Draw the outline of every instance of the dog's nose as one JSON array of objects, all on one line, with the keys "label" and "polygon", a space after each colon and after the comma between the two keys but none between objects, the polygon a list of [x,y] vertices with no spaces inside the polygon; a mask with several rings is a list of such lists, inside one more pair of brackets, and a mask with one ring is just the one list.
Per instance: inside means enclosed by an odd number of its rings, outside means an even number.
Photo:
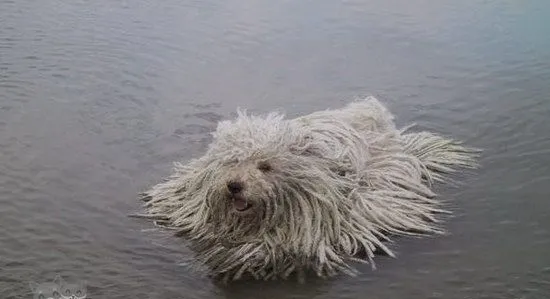
[{"label": "dog's nose", "polygon": [[244,187],[243,183],[238,181],[230,181],[227,183],[227,187],[230,193],[235,194],[241,192]]}]

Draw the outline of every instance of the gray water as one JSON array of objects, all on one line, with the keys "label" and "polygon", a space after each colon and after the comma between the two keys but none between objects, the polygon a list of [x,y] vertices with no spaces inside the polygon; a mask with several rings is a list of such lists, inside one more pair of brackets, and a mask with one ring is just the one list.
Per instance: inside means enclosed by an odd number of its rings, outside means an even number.
[{"label": "gray water", "polygon": [[[56,274],[88,283],[88,298],[491,298],[514,299],[550,298],[550,1],[443,0],[439,1],[330,1],[170,0],[164,1],[0,0],[0,298],[31,298],[29,281],[51,281]],[[358,278],[340,277],[326,281],[311,279],[302,285],[294,282],[241,282],[223,287],[178,265],[189,254],[183,242],[153,229],[152,224],[125,216],[141,209],[136,195],[170,173],[171,163],[201,155],[210,139],[209,133],[220,119],[231,117],[238,106],[260,113],[282,108],[291,117],[323,109],[340,107],[357,95],[375,94],[389,105],[400,125],[416,122],[419,127],[461,139],[485,150],[479,171],[460,177],[460,187],[440,186],[438,192],[455,214],[444,223],[449,235],[430,238],[396,238],[397,259],[379,257],[375,272],[367,264]]]}]

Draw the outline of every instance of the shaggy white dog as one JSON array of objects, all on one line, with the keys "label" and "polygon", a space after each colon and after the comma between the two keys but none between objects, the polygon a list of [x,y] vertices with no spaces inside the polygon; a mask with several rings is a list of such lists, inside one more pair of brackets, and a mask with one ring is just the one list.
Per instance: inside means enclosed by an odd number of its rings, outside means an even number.
[{"label": "shaggy white dog", "polygon": [[351,265],[352,261],[372,263],[375,251],[380,251],[393,257],[393,251],[384,244],[392,234],[422,234],[443,232],[435,224],[434,212],[443,212],[429,187],[432,181],[441,181],[444,173],[452,172],[455,166],[476,167],[475,150],[461,146],[458,142],[428,132],[410,133],[395,128],[392,115],[376,98],[369,97],[351,103],[342,109],[321,111],[293,119],[285,119],[282,114],[273,113],[262,116],[253,116],[239,110],[236,120],[220,122],[208,150],[203,156],[184,165],[177,162],[174,175],[143,194],[147,211],[145,216],[156,220],[162,226],[178,229],[178,235],[187,237],[197,254],[196,260],[209,268],[214,275],[228,280],[250,275],[258,279],[285,278],[295,272],[303,275],[303,271],[312,270],[322,277],[332,276],[338,273],[356,274],[357,270]]}]

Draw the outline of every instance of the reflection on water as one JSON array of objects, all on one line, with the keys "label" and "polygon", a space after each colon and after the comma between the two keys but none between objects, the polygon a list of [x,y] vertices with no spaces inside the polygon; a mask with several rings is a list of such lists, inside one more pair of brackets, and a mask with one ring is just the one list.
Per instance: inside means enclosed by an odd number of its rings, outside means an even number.
[{"label": "reflection on water", "polygon": [[[16,1],[0,0],[0,191],[0,294],[2,298],[31,298],[29,281],[51,281],[56,274],[86,281],[90,298],[255,298],[261,293],[267,298],[363,298],[367,294],[374,298],[550,298],[550,205],[548,201],[550,174],[550,86],[550,2],[541,0],[526,2],[502,1],[342,1],[162,1]],[[311,279],[304,285],[288,282],[240,282],[224,288],[189,272],[178,264],[189,254],[183,242],[125,215],[140,208],[136,195],[169,173],[172,161],[199,156],[210,140],[209,133],[219,120],[232,116],[238,106],[258,113],[281,108],[291,116],[342,105],[355,96],[372,93],[389,103],[400,124],[415,122],[421,127],[449,135],[486,150],[482,168],[473,176],[467,176],[459,188],[440,187],[439,194],[448,200],[456,214],[445,223],[450,236],[419,239],[400,238],[395,244],[398,259],[379,258],[374,272],[366,265],[358,278],[343,277],[328,281]]]}]

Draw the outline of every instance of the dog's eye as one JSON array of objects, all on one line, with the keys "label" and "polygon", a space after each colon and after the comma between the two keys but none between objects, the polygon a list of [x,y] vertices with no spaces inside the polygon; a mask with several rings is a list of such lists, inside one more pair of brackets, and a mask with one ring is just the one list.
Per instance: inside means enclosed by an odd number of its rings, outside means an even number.
[{"label": "dog's eye", "polygon": [[263,161],[258,164],[258,169],[264,172],[267,172],[272,170],[272,166],[267,162]]}]

